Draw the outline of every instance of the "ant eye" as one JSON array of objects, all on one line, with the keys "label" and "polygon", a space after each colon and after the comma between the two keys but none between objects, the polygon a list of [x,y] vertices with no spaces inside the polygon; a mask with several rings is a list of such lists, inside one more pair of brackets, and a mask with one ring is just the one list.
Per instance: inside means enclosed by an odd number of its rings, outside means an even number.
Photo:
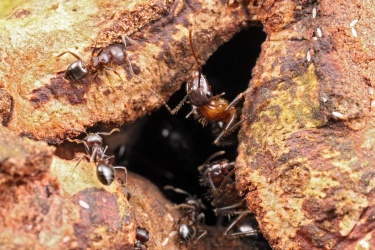
[{"label": "ant eye", "polygon": [[207,92],[206,95],[207,98],[211,98],[212,97],[212,93],[211,92]]}]

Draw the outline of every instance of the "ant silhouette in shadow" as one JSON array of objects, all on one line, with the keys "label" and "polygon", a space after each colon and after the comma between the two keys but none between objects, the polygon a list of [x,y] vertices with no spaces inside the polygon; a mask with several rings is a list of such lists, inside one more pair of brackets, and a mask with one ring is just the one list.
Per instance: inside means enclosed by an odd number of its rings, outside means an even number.
[{"label": "ant silhouette in shadow", "polygon": [[192,111],[185,117],[187,118],[194,114],[195,118],[204,126],[208,123],[212,123],[221,129],[221,131],[214,141],[214,144],[218,145],[221,139],[233,131],[245,120],[252,116],[267,104],[267,100],[251,114],[248,114],[242,119],[236,123],[235,122],[239,116],[235,106],[246,94],[253,93],[260,85],[260,81],[240,94],[230,103],[222,97],[225,93],[214,96],[210,86],[206,78],[202,73],[202,67],[198,60],[198,58],[194,49],[192,39],[192,30],[189,30],[189,37],[190,47],[197,65],[197,69],[193,70],[187,78],[186,89],[187,94],[174,109],[171,109],[167,103],[150,87],[151,92],[158,98],[172,115],[176,114],[185,102],[192,104]]}]

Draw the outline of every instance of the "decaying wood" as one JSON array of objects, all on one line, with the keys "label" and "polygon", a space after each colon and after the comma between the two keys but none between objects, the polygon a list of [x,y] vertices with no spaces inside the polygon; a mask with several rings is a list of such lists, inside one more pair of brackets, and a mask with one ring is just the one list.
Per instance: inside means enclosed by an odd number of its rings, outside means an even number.
[{"label": "decaying wood", "polygon": [[[150,84],[165,99],[178,89],[189,71],[195,66],[188,40],[188,29],[194,30],[193,43],[202,62],[220,45],[251,21],[261,21],[267,36],[250,84],[263,82],[258,91],[246,99],[244,112],[249,113],[265,101],[270,101],[253,120],[246,120],[241,131],[237,172],[238,188],[246,196],[249,207],[254,211],[265,236],[274,249],[338,249],[351,248],[370,249],[375,247],[373,218],[374,210],[374,95],[374,7],[361,1],[281,1],[230,1],[230,6],[224,1],[97,1],[86,2],[34,1],[15,10],[13,14],[0,22],[3,28],[0,40],[0,114],[1,122],[18,135],[55,143],[77,134],[71,129],[83,129],[98,123],[110,123],[121,124],[132,121],[162,105],[148,90]],[[14,207],[1,207],[4,245],[10,248],[15,244],[23,246],[73,248],[77,247],[106,248],[109,241],[111,248],[131,247],[135,227],[140,224],[150,226],[153,236],[149,244],[157,249],[173,223],[166,217],[153,217],[151,213],[141,215],[151,200],[162,203],[161,214],[176,216],[174,208],[169,210],[163,197],[156,195],[148,200],[146,190],[151,186],[130,175],[128,189],[118,183],[106,189],[99,185],[94,175],[87,175],[87,169],[92,169],[92,164],[83,163],[71,174],[75,163],[52,157],[53,149],[42,143],[37,143],[30,149],[24,149],[24,141],[13,150],[2,148],[1,182],[3,199]],[[122,34],[130,38],[127,44],[128,57],[136,77],[127,65],[115,68],[118,75],[111,71],[101,72],[97,78],[91,76],[78,83],[69,83],[63,77],[63,70],[76,59],[68,55],[56,58],[59,53],[69,50],[88,60],[94,46],[101,47],[120,42]],[[135,194],[128,202],[126,193],[129,189]],[[13,136],[6,140],[17,145],[18,138]],[[109,204],[111,214],[101,209]],[[166,221],[171,224],[160,228],[156,227]],[[131,189],[139,185],[139,193]],[[10,229],[16,226],[20,229],[15,232]],[[29,153],[37,157],[28,159]],[[51,175],[48,169],[51,160]]]},{"label": "decaying wood", "polygon": [[314,2],[298,1],[262,1],[257,17],[263,23],[268,39],[262,46],[262,52],[253,73],[252,83],[262,82],[261,90],[247,99],[244,110],[251,111],[266,99],[270,101],[255,119],[244,123],[240,135],[239,156],[236,163],[237,171],[238,188],[246,195],[248,204],[256,214],[263,232],[274,249],[374,249],[375,241],[373,216],[375,211],[374,118],[373,89],[375,85],[374,70],[374,7],[360,1],[323,1]]},{"label": "decaying wood", "polygon": [[[136,226],[146,227],[150,232],[151,238],[147,245],[151,249],[184,249],[185,245],[172,238],[165,248],[161,243],[174,227],[175,220],[179,217],[178,210],[166,200],[150,182],[129,173],[127,186],[118,181],[108,187],[104,187],[96,180],[94,164],[83,161],[75,168],[76,161],[65,161],[53,155],[54,148],[43,143],[20,139],[16,135],[57,144],[67,137],[74,137],[77,133],[76,129],[83,129],[98,123],[114,123],[120,125],[146,114],[161,104],[148,90],[151,85],[164,99],[178,89],[189,71],[195,66],[188,40],[189,28],[194,32],[194,46],[202,62],[221,44],[229,39],[252,19],[250,13],[242,6],[232,8],[223,1],[99,1],[83,2],[67,1],[36,1],[22,5],[0,23],[3,28],[0,40],[1,59],[0,72],[0,120],[7,128],[1,130],[1,188],[2,203],[1,210],[1,245],[9,249],[133,249]],[[64,71],[76,58],[68,54],[56,58],[63,51],[71,51],[77,54],[85,61],[89,60],[93,48],[120,42],[124,34],[127,42],[126,48],[130,65],[125,65],[99,73],[98,78],[91,75],[79,82],[68,82],[64,77]],[[217,235],[223,233],[214,228],[208,232],[212,240],[207,240],[199,247],[220,246],[226,248],[234,246],[238,249],[246,249],[241,242],[234,240],[217,239]]]},{"label": "decaying wood", "polygon": [[[100,122],[121,124],[133,121],[161,105],[160,101],[148,91],[150,85],[164,98],[177,90],[186,78],[186,74],[196,65],[189,46],[188,35],[189,28],[194,32],[193,43],[201,60],[206,59],[219,45],[228,40],[251,20],[251,14],[244,8],[231,8],[221,1],[115,1],[101,0],[85,2],[63,2],[55,1],[25,4],[15,10],[13,14],[0,22],[0,26],[4,27],[0,41],[1,59],[0,69],[1,75],[1,88],[13,99],[13,104],[7,112],[1,112],[3,124],[18,134],[39,140],[43,140],[53,143],[59,143],[68,136],[73,137],[78,134],[71,129],[83,129]],[[88,61],[94,47],[104,47],[110,44],[122,42],[122,35],[126,36],[128,58],[131,65],[124,65],[114,68],[115,72],[107,70],[94,79],[94,75],[88,76],[80,82],[69,82],[64,79],[64,71],[76,58],[68,54],[55,58],[62,52],[71,51],[80,56],[84,61]]]}]

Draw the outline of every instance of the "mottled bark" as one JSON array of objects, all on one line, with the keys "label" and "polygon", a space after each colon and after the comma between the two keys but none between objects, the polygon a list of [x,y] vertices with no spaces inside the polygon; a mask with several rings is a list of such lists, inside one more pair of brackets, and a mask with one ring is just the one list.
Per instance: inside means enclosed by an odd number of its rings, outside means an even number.
[{"label": "mottled bark", "polygon": [[252,83],[263,82],[260,90],[246,100],[244,111],[250,112],[268,98],[269,102],[253,121],[247,120],[243,125],[240,135],[239,156],[236,163],[238,187],[246,196],[248,204],[256,214],[263,232],[275,249],[371,249],[375,248],[373,215],[375,211],[374,190],[375,185],[374,144],[374,119],[373,88],[375,84],[374,71],[374,6],[362,1],[265,1],[260,4],[258,18],[263,24],[268,40],[262,45],[262,52],[253,73]]},{"label": "mottled bark", "polygon": [[[189,71],[196,66],[188,41],[188,32],[192,29],[194,46],[202,63],[219,46],[251,21],[251,15],[245,7],[239,5],[234,8],[226,5],[225,1],[83,1],[42,1],[36,0],[18,7],[6,18],[0,21],[2,32],[0,39],[0,121],[8,128],[1,128],[0,179],[2,201],[0,219],[1,245],[8,249],[132,249],[135,237],[135,227],[140,226],[149,229],[151,237],[147,245],[152,249],[165,249],[161,243],[173,229],[175,220],[179,217],[178,210],[162,196],[155,186],[139,177],[129,173],[127,186],[117,180],[110,187],[105,187],[96,179],[94,163],[83,161],[75,168],[76,161],[63,160],[53,155],[55,149],[43,142],[33,142],[28,139],[20,139],[16,135],[58,144],[68,137],[73,137],[79,133],[75,129],[83,130],[98,123],[117,125],[132,121],[150,112],[162,103],[149,92],[149,84],[165,99],[180,87]],[[94,47],[101,48],[113,43],[120,43],[122,35],[126,36],[128,58],[136,77],[127,64],[108,70],[101,71],[97,77],[90,75],[79,82],[70,82],[64,79],[64,71],[76,58],[68,54],[56,58],[58,54],[69,50],[79,55],[83,61],[88,61]],[[218,237],[222,232],[214,227],[202,243],[201,248],[219,247],[226,248],[246,249],[241,242]],[[185,245],[172,238],[167,245],[167,249],[184,249]]]}]

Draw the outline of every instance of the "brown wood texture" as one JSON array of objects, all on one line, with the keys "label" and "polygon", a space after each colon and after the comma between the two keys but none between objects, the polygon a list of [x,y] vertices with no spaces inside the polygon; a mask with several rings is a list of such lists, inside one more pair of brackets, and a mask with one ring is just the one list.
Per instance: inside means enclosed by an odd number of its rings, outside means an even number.
[{"label": "brown wood texture", "polygon": [[262,21],[267,38],[262,47],[262,52],[253,73],[252,84],[262,82],[261,88],[255,95],[248,97],[243,111],[251,112],[266,99],[270,100],[255,119],[244,122],[240,135],[239,156],[236,161],[237,171],[237,186],[247,198],[248,205],[256,214],[263,232],[274,249],[373,249],[375,244],[373,215],[375,211],[374,190],[375,185],[374,178],[375,171],[374,158],[374,113],[373,90],[375,84],[374,71],[374,7],[362,1],[326,1],[265,1],[259,4],[260,11],[257,17]]},{"label": "brown wood texture", "polygon": [[[1,181],[4,204],[0,209],[4,228],[1,238],[8,249],[33,246],[40,249],[83,248],[130,248],[134,240],[135,226],[148,225],[153,236],[148,246],[157,249],[173,224],[168,215],[177,216],[177,211],[146,181],[130,176],[127,190],[119,183],[103,189],[92,172],[87,174],[92,165],[84,163],[73,171],[75,161],[65,161],[53,156],[53,149],[42,143],[23,142],[11,133],[57,144],[78,134],[72,129],[84,129],[98,123],[124,124],[150,112],[162,104],[148,90],[151,85],[166,100],[184,81],[188,72],[196,66],[188,43],[188,29],[194,30],[193,43],[202,62],[221,44],[252,22],[261,22],[267,35],[260,57],[254,70],[251,85],[261,82],[259,89],[252,95],[247,96],[243,112],[249,114],[268,99],[267,104],[255,117],[244,122],[240,132],[239,156],[236,160],[238,188],[256,215],[263,233],[274,249],[371,249],[375,247],[374,236],[374,105],[374,6],[363,1],[247,1],[228,4],[224,1],[92,1],[78,2],[36,1],[22,5],[0,23],[3,28],[0,40],[0,119],[7,129],[2,131],[3,145],[15,145],[14,150],[5,146],[1,150]],[[100,72],[98,77],[89,76],[80,83],[67,82],[62,71],[76,59],[68,54],[56,59],[57,54],[70,50],[89,60],[93,46],[102,47],[121,41],[121,35],[125,35],[134,41],[127,44],[128,58],[137,77],[131,74],[128,65],[116,67],[118,75],[111,71]],[[127,200],[128,190],[135,195]],[[213,237],[213,241],[223,238]]]}]

